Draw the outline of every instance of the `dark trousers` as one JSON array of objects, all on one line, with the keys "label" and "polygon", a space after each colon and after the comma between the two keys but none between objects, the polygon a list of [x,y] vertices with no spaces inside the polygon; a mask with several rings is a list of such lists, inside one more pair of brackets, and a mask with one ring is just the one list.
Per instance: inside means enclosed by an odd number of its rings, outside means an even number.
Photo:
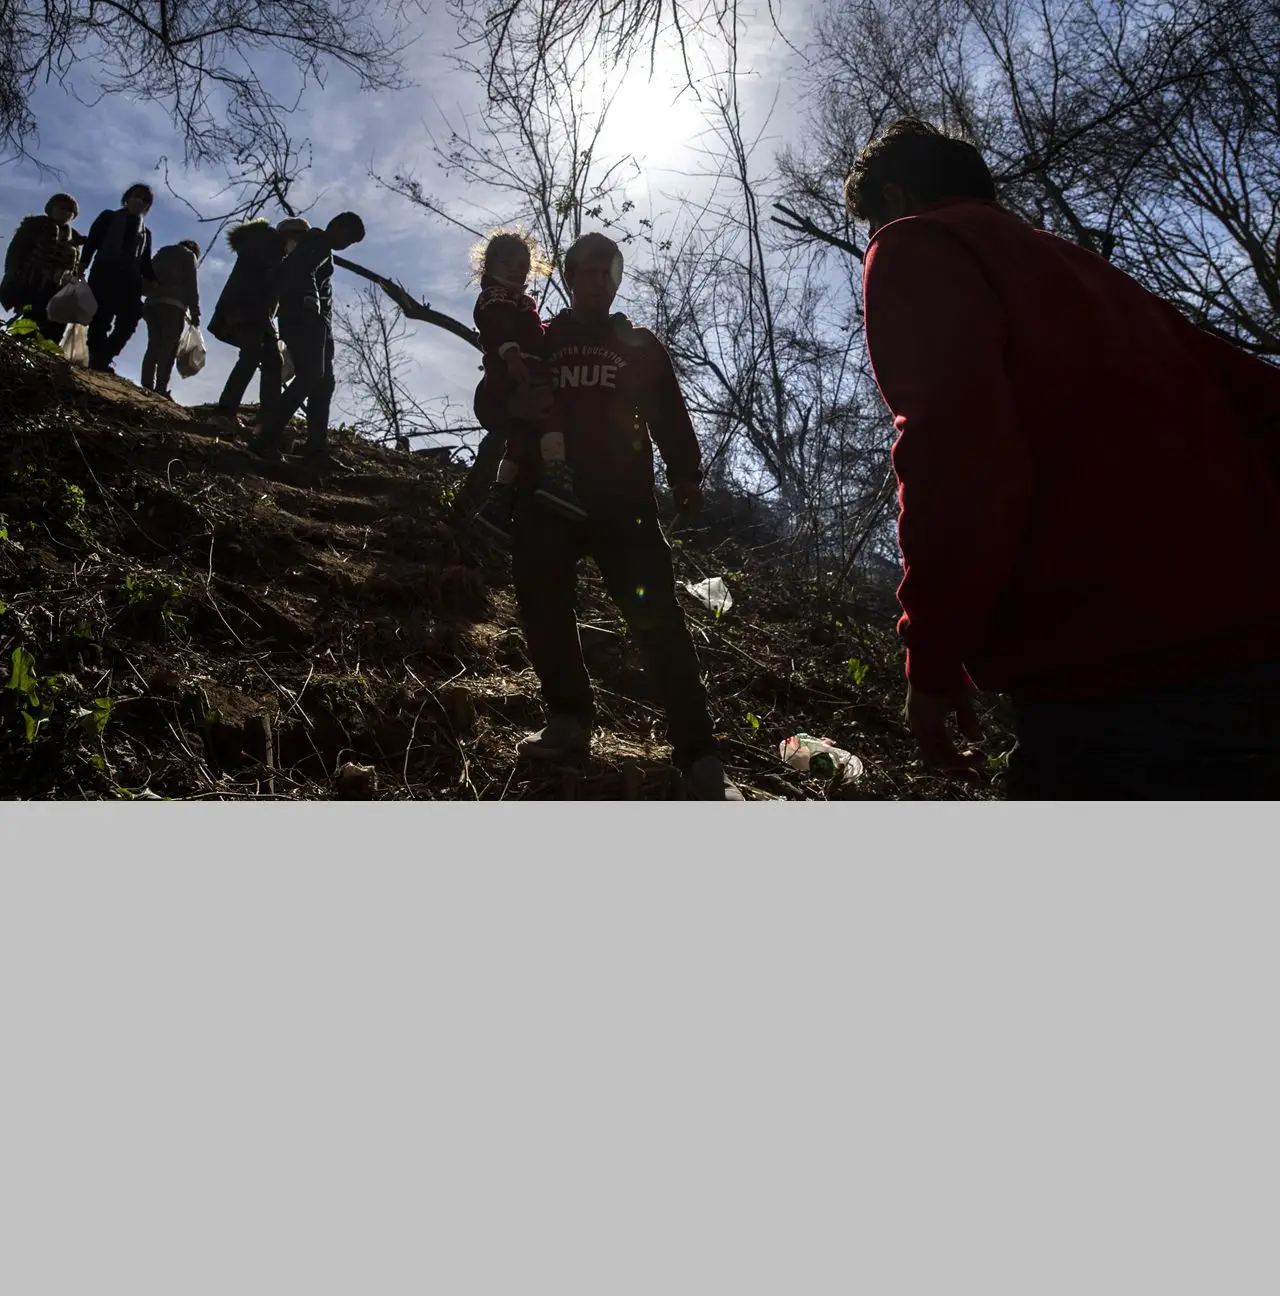
[{"label": "dark trousers", "polygon": [[143,306],[140,278],[112,267],[100,269],[95,265],[90,273],[88,282],[97,303],[97,309],[88,327],[88,345],[91,367],[104,367],[114,362],[130,340],[142,318]]},{"label": "dark trousers", "polygon": [[279,446],[289,422],[306,401],[307,451],[315,454],[326,449],[330,406],[335,386],[334,371],[334,341],[328,324],[318,313],[280,318],[280,336],[289,350],[295,369],[295,376],[282,393],[274,408],[264,421],[262,439],[264,446]]},{"label": "dark trousers", "polygon": [[240,347],[237,360],[233,366],[218,402],[219,408],[233,413],[239,409],[256,370],[261,369],[259,389],[259,419],[265,419],[280,395],[282,383],[282,359],[274,326],[269,320],[264,326],[258,338]]},{"label": "dark trousers", "polygon": [[1007,796],[1015,800],[1280,800],[1280,660],[1179,686],[1087,701],[1026,704],[1015,708],[1017,743],[1009,759]]},{"label": "dark trousers", "polygon": [[594,701],[578,634],[575,604],[578,562],[587,555],[594,559],[610,596],[622,612],[643,653],[647,671],[666,713],[675,764],[683,766],[717,749],[697,654],[677,600],[671,554],[651,502],[589,501],[590,520],[580,523],[564,519],[541,507],[523,490],[516,509],[512,542],[512,574],[528,650],[549,713],[574,716],[587,725],[594,721]]},{"label": "dark trousers", "polygon": [[142,387],[160,392],[167,392],[180,343],[185,330],[186,312],[184,308],[165,303],[152,302],[145,305],[143,312],[148,334],[148,343],[142,362],[140,378]]}]

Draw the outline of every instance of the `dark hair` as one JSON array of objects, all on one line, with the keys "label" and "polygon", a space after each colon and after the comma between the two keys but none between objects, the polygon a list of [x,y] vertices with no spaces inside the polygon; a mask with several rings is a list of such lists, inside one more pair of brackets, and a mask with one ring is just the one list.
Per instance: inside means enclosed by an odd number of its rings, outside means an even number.
[{"label": "dark hair", "polygon": [[198,258],[200,254],[200,246],[193,240],[181,240],[179,246],[183,247],[189,250]]},{"label": "dark hair", "polygon": [[365,236],[365,228],[362,218],[355,212],[347,211],[340,213],[331,220],[327,228],[331,230],[337,225],[347,225],[355,231],[354,242],[362,242]]},{"label": "dark hair", "polygon": [[143,183],[137,183],[130,186],[124,193],[121,200],[122,205],[126,205],[130,197],[137,194],[145,197],[149,205],[154,204],[154,194],[150,186]]},{"label": "dark hair", "polygon": [[592,232],[580,236],[567,250],[564,261],[563,274],[566,284],[571,285],[578,263],[586,256],[598,253],[611,258],[615,285],[621,282],[624,261],[619,245],[607,236],[597,232]]},{"label": "dark hair", "polygon": [[45,213],[49,214],[51,210],[55,205],[64,204],[72,208],[73,212],[73,217],[79,213],[79,206],[76,200],[72,195],[64,193],[55,193],[48,200],[45,206]]},{"label": "dark hair", "polygon": [[884,186],[894,184],[923,204],[950,198],[969,198],[992,201],[996,199],[994,181],[980,153],[971,143],[948,134],[917,118],[903,118],[896,121],[861,151],[844,184],[845,207],[851,219],[876,220],[882,213]]}]

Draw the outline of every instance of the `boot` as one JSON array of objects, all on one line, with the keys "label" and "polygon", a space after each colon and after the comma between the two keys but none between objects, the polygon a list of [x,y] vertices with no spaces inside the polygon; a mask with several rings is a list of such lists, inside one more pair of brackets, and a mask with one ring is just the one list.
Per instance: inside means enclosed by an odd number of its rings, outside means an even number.
[{"label": "boot", "polygon": [[580,521],[587,519],[587,513],[581,504],[574,489],[571,471],[566,464],[558,462],[544,463],[543,474],[534,494],[546,505],[567,518]]},{"label": "boot", "polygon": [[709,753],[691,763],[684,772],[684,780],[686,788],[694,800],[735,801],[745,801],[742,793],[729,778],[719,757]]},{"label": "boot", "polygon": [[592,734],[591,727],[574,716],[559,714],[551,717],[543,729],[528,736],[517,745],[517,757],[534,760],[554,760],[586,755],[590,749]]}]

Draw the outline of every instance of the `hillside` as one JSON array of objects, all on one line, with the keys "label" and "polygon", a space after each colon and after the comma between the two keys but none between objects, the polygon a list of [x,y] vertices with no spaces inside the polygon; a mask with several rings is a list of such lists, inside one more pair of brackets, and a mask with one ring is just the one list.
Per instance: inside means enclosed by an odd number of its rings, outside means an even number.
[{"label": "hillside", "polygon": [[[591,760],[577,768],[529,769],[513,764],[514,743],[541,718],[535,680],[524,655],[505,554],[488,547],[450,507],[461,471],[429,456],[402,454],[336,433],[335,454],[346,471],[318,484],[292,463],[270,468],[207,425],[205,410],[183,408],[110,375],[84,373],[0,334],[0,645],[8,688],[0,691],[0,796],[10,799],[166,798],[675,799],[681,797],[633,646],[589,565],[584,565],[580,614],[588,663],[597,682],[601,725]],[[991,797],[993,787],[970,789],[920,772],[901,719],[901,663],[890,610],[824,605],[792,587],[786,568],[701,542],[694,526],[676,551],[681,580],[726,575],[735,606],[719,620],[688,598],[728,764],[749,799]],[[798,730],[825,734],[862,757],[866,775],[838,792],[781,764],[777,744]],[[1012,741],[988,707],[989,753],[1005,751]],[[335,774],[347,762],[374,768],[374,778],[353,771]]]}]

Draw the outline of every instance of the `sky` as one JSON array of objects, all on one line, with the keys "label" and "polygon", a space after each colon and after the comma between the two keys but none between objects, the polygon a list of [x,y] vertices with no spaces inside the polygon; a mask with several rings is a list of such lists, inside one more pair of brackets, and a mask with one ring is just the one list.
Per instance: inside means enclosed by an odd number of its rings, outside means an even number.
[{"label": "sky", "polygon": [[[417,298],[469,324],[475,296],[467,276],[472,236],[380,187],[372,176],[411,172],[440,206],[482,228],[509,218],[502,195],[483,191],[443,172],[432,156],[431,137],[448,135],[443,123],[473,120],[481,105],[481,86],[452,65],[447,55],[457,46],[457,33],[444,7],[438,5],[419,20],[410,64],[416,85],[396,93],[362,94],[340,70],[305,92],[292,124],[313,143],[313,166],[291,197],[316,224],[347,208],[364,216],[367,238],[346,254],[354,261],[401,280]],[[181,143],[163,107],[115,96],[88,107],[90,85],[82,76],[77,96],[56,85],[41,85],[32,100],[40,127],[35,156],[58,174],[45,177],[31,161],[9,162],[0,169],[0,251],[23,215],[40,212],[49,195],[63,188],[75,195],[82,211],[75,225],[83,233],[100,210],[117,207],[125,187],[139,181],[151,184],[158,196],[148,219],[155,248],[189,237],[201,244],[200,287],[203,319],[207,321],[233,261],[223,239],[209,247],[211,229],[165,189],[165,158],[172,187],[202,214],[218,213],[226,172],[183,168]],[[650,84],[646,68],[629,72],[610,115],[600,147],[609,156],[634,155],[641,167],[628,185],[628,196],[658,219],[682,197],[699,198],[710,186],[697,174],[707,166],[698,143],[705,129],[699,109],[687,94],[676,102],[674,52],[667,49]],[[799,107],[789,95],[795,58],[762,17],[747,23],[740,93],[756,128],[770,122],[761,149],[766,161],[799,119]],[[414,324],[404,346],[410,362],[405,377],[415,397],[432,410],[447,409],[453,422],[471,423],[471,397],[478,375],[478,355],[467,344],[430,325]],[[209,356],[204,371],[190,379],[172,378],[173,395],[184,406],[216,401],[236,353],[205,335]],[[117,373],[136,382],[147,339],[143,324],[117,362]],[[364,282],[339,269],[335,277],[335,306],[354,301]],[[782,29],[798,44],[807,13],[796,4],[791,18],[782,10]],[[351,417],[354,408],[340,381],[334,418]],[[625,282],[618,308],[628,308]],[[245,398],[256,400],[256,381]]]}]

